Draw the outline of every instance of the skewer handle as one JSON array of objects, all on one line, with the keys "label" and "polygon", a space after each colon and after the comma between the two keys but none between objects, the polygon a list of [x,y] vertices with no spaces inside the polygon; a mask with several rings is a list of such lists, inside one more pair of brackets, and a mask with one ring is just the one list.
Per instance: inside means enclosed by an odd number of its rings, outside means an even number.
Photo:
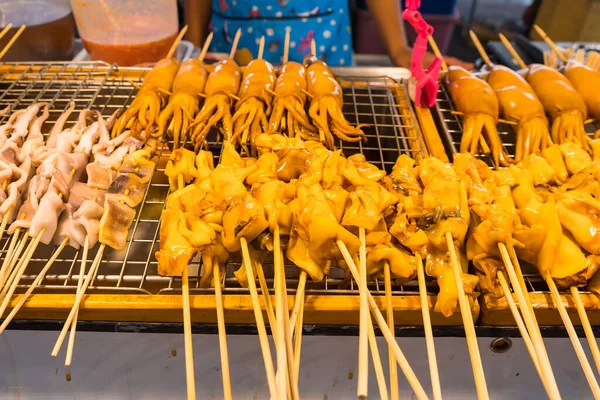
[{"label": "skewer handle", "polygon": [[230,51],[229,59],[234,59],[235,53],[236,52],[240,37],[241,37],[241,28],[236,31],[236,34],[233,41],[231,50]]},{"label": "skewer handle", "polygon": [[539,25],[535,24],[534,23],[534,28],[536,31],[542,38],[552,49],[552,50],[556,52],[563,62],[566,62],[567,60],[565,56],[562,51],[560,51],[556,45],[548,36],[545,32]]},{"label": "skewer handle", "polygon": [[501,32],[499,35],[500,40],[507,49],[513,58],[522,70],[527,68],[527,66],[512,44],[510,42]]},{"label": "skewer handle", "polygon": [[3,57],[9,50],[19,37],[22,33],[26,27],[25,25],[22,25],[19,29],[13,36],[7,44],[0,53],[0,59],[4,58]]},{"label": "skewer handle", "polygon": [[173,57],[178,46],[183,37],[187,31],[188,27],[186,24],[181,30],[178,35],[174,41],[165,58],[169,58]]},{"label": "skewer handle", "polygon": [[473,30],[470,30],[469,33],[472,40],[474,44],[480,55],[488,67],[493,67],[494,65],[490,59],[489,57],[478,38]]},{"label": "skewer handle", "polygon": [[201,61],[203,61],[207,53],[213,38],[213,32],[211,31],[207,37],[205,41],[199,56],[198,59]]},{"label": "skewer handle", "polygon": [[573,285],[570,289],[583,327],[593,358],[597,371],[600,371],[600,351],[588,317],[580,295],[579,289]]}]

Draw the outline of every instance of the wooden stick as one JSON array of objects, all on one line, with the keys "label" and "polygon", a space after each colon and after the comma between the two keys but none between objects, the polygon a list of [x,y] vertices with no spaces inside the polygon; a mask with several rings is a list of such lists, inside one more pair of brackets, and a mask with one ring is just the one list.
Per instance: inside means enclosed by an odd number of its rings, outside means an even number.
[{"label": "wooden stick", "polygon": [[555,43],[548,37],[544,30],[536,24],[532,25],[536,31],[548,45],[552,50],[556,52],[563,62],[566,62],[567,60],[563,53],[559,50]]},{"label": "wooden stick", "polygon": [[449,69],[447,64],[443,56],[440,51],[434,38],[431,35],[427,37],[429,44],[430,45],[435,56],[440,58],[442,61],[442,66],[443,70],[448,71]]},{"label": "wooden stick", "polygon": [[385,377],[381,360],[374,330],[372,323],[370,314],[368,314],[368,340],[377,381],[380,397],[381,400],[388,400],[388,392]]},{"label": "wooden stick", "polygon": [[469,351],[477,391],[478,399],[489,399],[487,387],[475,330],[469,302],[465,294],[462,279],[462,269],[459,262],[451,232],[446,232],[446,240],[450,256],[451,264],[457,287],[459,304]]},{"label": "wooden stick", "polygon": [[489,57],[478,38],[472,29],[471,31],[470,29],[469,33],[472,40],[474,44],[480,55],[488,67],[493,67],[494,65],[489,58]]},{"label": "wooden stick", "polygon": [[213,38],[213,32],[211,31],[207,37],[205,41],[199,56],[198,59],[201,61],[203,61],[207,53]]},{"label": "wooden stick", "polygon": [[259,48],[258,52],[257,59],[262,59],[264,51],[265,41],[265,40],[264,36],[262,36],[259,43]]},{"label": "wooden stick", "polygon": [[317,55],[316,42],[313,38],[311,41],[311,55],[315,56]]},{"label": "wooden stick", "polygon": [[519,66],[521,68],[526,70],[527,66],[516,50],[508,40],[502,33],[501,34],[500,32],[499,37],[501,41],[507,49],[515,61]]},{"label": "wooden stick", "polygon": [[213,273],[215,285],[215,293],[219,340],[222,374],[224,395],[224,399],[228,400],[232,399],[230,372],[227,343],[224,313],[223,299],[221,287],[220,271],[218,259],[214,258],[213,261]]},{"label": "wooden stick", "polygon": [[587,124],[585,125],[589,124],[594,123],[596,120],[593,118],[589,118],[591,119],[586,119],[584,122],[584,124]]},{"label": "wooden stick", "polygon": [[425,280],[425,274],[421,256],[418,252],[416,255],[417,261],[417,273],[422,312],[424,327],[427,351],[434,400],[442,400],[441,388],[435,346],[433,337],[429,306],[427,291]]},{"label": "wooden stick", "polygon": [[[43,228],[34,239],[30,243],[30,244],[25,252],[25,257],[20,259],[14,270],[16,272],[13,279],[0,307],[0,318],[1,318],[10,302],[11,298],[17,287],[23,274],[29,263],[37,247],[44,232]],[[8,281],[4,289],[9,285]]]},{"label": "wooden stick", "polygon": [[561,299],[557,288],[549,272],[548,272],[544,278],[550,290],[552,298],[557,307],[562,320],[564,324],[586,378],[591,389],[595,399],[600,399],[600,388],[587,358],[585,354],[572,322]]},{"label": "wooden stick", "polygon": [[[277,323],[267,284],[261,262],[258,262],[253,260],[256,270],[262,294],[265,301],[265,307],[272,335],[275,343],[277,343],[279,333],[277,329]],[[289,376],[286,374],[286,379],[287,385],[286,389],[288,398],[292,400],[292,392],[291,392]],[[276,372],[276,382],[278,378],[279,371]]]},{"label": "wooden stick", "polygon": [[300,317],[299,318],[300,309],[303,308],[305,288],[307,279],[307,273],[302,269],[300,274],[293,307],[290,319],[290,327],[291,331],[295,331],[297,321]]},{"label": "wooden stick", "polygon": [[19,29],[13,36],[7,44],[0,53],[0,60],[6,54],[19,37],[26,27],[25,25],[22,25]]},{"label": "wooden stick", "polygon": [[[295,369],[294,352],[292,337],[293,332],[290,328],[289,309],[285,274],[283,271],[280,276],[284,301],[283,305],[284,313],[284,325],[286,329],[284,330],[286,350],[286,356],[288,372],[288,377],[287,382],[289,382],[288,386],[291,390],[292,400],[300,400],[299,387],[296,374],[294,374]],[[283,255],[281,253],[280,255],[282,270],[284,265]]]},{"label": "wooden stick", "polygon": [[359,256],[359,267],[360,283],[357,282],[359,287],[360,303],[359,313],[360,317],[359,330],[358,365],[358,376],[357,393],[358,399],[368,397],[368,374],[369,370],[368,359],[369,355],[368,340],[368,330],[369,316],[367,294],[368,289],[367,286],[366,249],[366,234],[364,228],[359,228],[360,249]]},{"label": "wooden stick", "polygon": [[573,285],[570,289],[584,330],[593,358],[595,365],[597,370],[600,371],[600,353],[597,342],[584,306],[578,288]]},{"label": "wooden stick", "polygon": [[178,35],[174,41],[165,58],[169,58],[173,57],[178,46],[183,37],[187,31],[188,27],[186,24],[181,30]]},{"label": "wooden stick", "polygon": [[27,300],[35,288],[41,283],[45,276],[47,272],[53,264],[69,241],[69,238],[65,238],[63,241],[53,254],[44,267],[37,276],[26,292],[21,296],[20,300],[17,304],[11,311],[11,312],[5,319],[0,327],[0,334],[4,331],[10,322],[21,308]]},{"label": "wooden stick", "polygon": [[[75,313],[71,327],[70,334],[67,346],[67,350],[65,362],[66,372],[66,376],[67,382],[71,380],[70,366],[71,366],[74,347],[74,341],[76,333],[77,322],[78,318],[79,306]],[[89,249],[89,239],[87,235],[84,241],[84,245],[82,253],[79,276],[77,284],[77,289],[76,293],[80,293],[84,278],[86,268]]]},{"label": "wooden stick", "polygon": [[[391,269],[389,262],[386,260],[384,263],[384,279],[386,302],[386,314],[388,326],[394,336],[395,336],[394,314],[392,298]],[[390,382],[391,400],[399,400],[399,387],[398,380],[397,365],[393,357],[393,349],[388,344],[388,350]]]},{"label": "wooden stick", "polygon": [[189,289],[188,270],[187,266],[183,268],[182,275],[182,287],[183,309],[184,344],[185,350],[186,377],[187,395],[188,400],[196,400],[195,377],[194,369],[193,346],[191,323],[190,302]]},{"label": "wooden stick", "polygon": [[285,37],[284,42],[284,51],[282,61],[283,64],[286,64],[288,62],[289,58],[289,54],[290,36],[290,30],[288,29],[286,29]]},{"label": "wooden stick", "polygon": [[300,307],[296,326],[295,327],[294,357],[295,366],[294,367],[294,372],[295,378],[298,383],[299,379],[299,375],[301,354],[302,339],[303,323],[304,301],[300,302]]},{"label": "wooden stick", "polygon": [[520,313],[514,300],[506,279],[502,273],[498,271],[497,277],[514,319],[528,351],[531,359],[543,384],[546,386],[546,382],[538,361],[538,358],[536,354],[534,345],[526,328]]},{"label": "wooden stick", "polygon": [[0,268],[0,289],[3,288],[10,271],[9,267],[12,257],[11,257],[17,242],[18,238],[18,231],[20,231],[20,228],[16,228],[18,229],[13,234],[6,254],[1,267]]},{"label": "wooden stick", "polygon": [[75,302],[67,319],[61,331],[53,349],[51,355],[56,358],[60,349],[65,338],[69,328],[73,320],[75,312],[79,305],[82,300],[83,296],[89,285],[96,270],[99,267],[106,244],[101,244],[95,258],[93,263],[84,282],[80,292],[76,295]]},{"label": "wooden stick", "polygon": [[[517,276],[516,266],[510,256],[504,243],[499,243],[498,246],[512,286],[517,297],[522,315],[533,343],[539,365],[543,373],[547,388],[546,389],[547,394],[550,399],[560,399],[561,397],[556,382],[541,335],[530,300],[524,295],[527,291],[521,276],[521,282]],[[520,267],[518,270],[520,274]]]},{"label": "wooden stick", "polygon": [[11,208],[10,207],[3,217],[2,220],[0,227],[0,237],[1,239],[4,233],[9,217],[11,210]]},{"label": "wooden stick", "polygon": [[[1,286],[0,294],[6,293],[7,288],[11,283],[15,273],[14,268],[18,261],[28,240],[28,231],[26,231],[16,247],[10,255],[7,253],[5,260],[5,262],[8,262],[8,266],[6,272],[6,274],[10,273],[11,274],[8,279],[3,282],[3,286]],[[20,228],[16,229],[14,234],[18,237],[20,232]]]},{"label": "wooden stick", "polygon": [[241,34],[241,28],[239,28],[236,32],[236,34],[234,38],[230,52],[229,59],[233,59],[235,55]]},{"label": "wooden stick", "polygon": [[277,390],[275,380],[275,376],[268,339],[265,326],[259,299],[254,279],[250,279],[255,275],[253,273],[250,254],[247,241],[243,236],[240,240],[243,259],[243,263],[245,267],[247,276],[249,277],[248,282],[256,323],[260,343],[267,377],[267,381],[271,398],[277,398]]},{"label": "wooden stick", "polygon": [[8,32],[13,26],[12,22],[11,24],[10,22],[0,33],[0,39],[2,39]]},{"label": "wooden stick", "polygon": [[276,226],[273,238],[274,254],[274,280],[276,303],[276,317],[278,336],[275,344],[277,356],[277,369],[278,375],[277,386],[278,398],[283,399],[285,398],[286,387],[284,370],[287,368],[287,363],[284,331],[286,327],[284,323],[284,313],[288,313],[283,307],[283,296],[281,284],[281,275],[283,272],[283,266],[281,265],[280,248],[281,245],[279,231]]},{"label": "wooden stick", "polygon": [[[429,399],[411,367],[390,330],[371,293],[367,291],[367,296],[369,303],[370,310],[375,317],[379,327],[388,344],[392,346],[394,352],[394,356],[410,385],[417,399],[422,400]],[[358,269],[344,242],[338,239],[336,243],[351,273],[354,280],[359,284],[360,280]]]}]

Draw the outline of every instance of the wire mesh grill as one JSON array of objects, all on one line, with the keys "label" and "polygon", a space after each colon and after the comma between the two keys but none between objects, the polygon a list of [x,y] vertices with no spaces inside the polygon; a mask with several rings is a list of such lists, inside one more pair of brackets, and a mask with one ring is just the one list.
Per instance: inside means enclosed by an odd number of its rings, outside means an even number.
[{"label": "wire mesh grill", "polygon": [[[454,114],[456,109],[445,87],[440,85],[436,102],[437,115],[443,129],[441,133],[444,137],[451,149],[452,153],[458,153],[460,148],[460,142],[463,130],[461,116]],[[549,293],[548,286],[537,270],[534,266],[523,261],[520,262],[523,271],[523,275],[529,292]],[[513,158],[515,154],[516,134],[512,128],[507,124],[503,123],[498,123],[497,128],[505,150]],[[481,153],[475,155],[476,157],[484,161],[491,167],[495,167],[491,156]],[[586,130],[591,137],[599,127],[596,123],[586,124]],[[584,291],[580,290],[581,293],[590,293]]]},{"label": "wire mesh grill", "polygon": [[[20,109],[42,100],[51,105],[50,116],[43,127],[43,133],[47,135],[52,125],[73,100],[76,104],[76,112],[89,108],[100,111],[107,118],[117,110],[131,103],[146,71],[142,69],[116,69],[104,63],[36,63],[32,64],[0,64],[0,109],[10,105],[10,111]],[[370,162],[390,172],[399,154],[407,154],[413,157],[421,156],[423,148],[419,128],[407,98],[404,83],[387,77],[371,78],[345,76],[340,78],[344,91],[344,114],[351,124],[369,124],[364,130],[368,140],[364,143],[337,143],[346,156],[362,152]],[[143,202],[139,205],[123,251],[106,249],[97,273],[88,289],[89,293],[174,293],[180,291],[181,279],[158,276],[155,255],[159,248],[159,234],[160,218],[169,190],[168,179],[164,173],[170,154],[170,144],[163,144],[155,154],[156,167],[146,191]],[[40,285],[39,292],[75,292],[81,260],[82,251],[67,247],[62,252]],[[307,282],[308,293],[347,294],[357,291],[354,282],[346,277],[344,271],[332,266],[329,276],[320,283]],[[57,246],[39,245],[18,287],[19,292],[25,290],[45,265]],[[224,293],[247,293],[247,289],[241,288],[232,273],[241,266],[239,260],[234,259],[226,266]],[[201,264],[199,255],[191,263],[189,273],[191,291],[197,293],[210,292],[214,289],[200,289]],[[295,288],[299,274],[297,266],[285,265],[288,288]],[[209,146],[217,164],[221,150],[214,133],[208,136]],[[395,292],[419,294],[416,282],[395,288]],[[264,269],[268,284],[272,288],[273,262],[265,262]],[[0,259],[4,258],[10,237],[6,233],[0,241]],[[370,285],[374,292],[384,293],[383,282],[373,281]],[[97,246],[88,253],[88,269],[97,252]],[[66,125],[73,123],[78,115],[74,111]],[[2,124],[9,116],[5,116],[0,120]],[[437,290],[433,284],[430,291]]]}]

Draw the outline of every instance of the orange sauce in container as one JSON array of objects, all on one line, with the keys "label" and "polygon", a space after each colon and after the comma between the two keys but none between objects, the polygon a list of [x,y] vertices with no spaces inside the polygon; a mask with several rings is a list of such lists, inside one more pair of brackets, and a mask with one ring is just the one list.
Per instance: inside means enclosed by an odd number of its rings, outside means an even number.
[{"label": "orange sauce in container", "polygon": [[174,33],[161,39],[145,42],[126,44],[122,44],[100,43],[82,38],[82,41],[89,55],[92,60],[102,60],[111,63],[116,63],[121,66],[132,66],[147,63],[153,63],[165,57],[174,41],[178,32]]}]

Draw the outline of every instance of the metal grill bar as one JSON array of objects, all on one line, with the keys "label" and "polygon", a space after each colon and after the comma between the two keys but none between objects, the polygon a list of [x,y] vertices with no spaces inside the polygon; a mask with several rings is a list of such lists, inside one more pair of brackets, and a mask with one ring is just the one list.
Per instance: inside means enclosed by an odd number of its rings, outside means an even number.
[{"label": "metal grill bar", "polygon": [[[108,65],[100,63],[34,63],[25,65],[11,64],[0,64],[0,108],[11,104],[11,111],[22,108],[39,101],[47,101],[51,106],[50,116],[44,125],[43,132],[47,135],[52,125],[73,100],[76,104],[76,112],[72,114],[68,123],[76,121],[78,111],[88,108],[100,111],[105,118],[132,102],[137,90],[134,85],[140,85],[146,69],[113,69]],[[409,102],[399,101],[407,98],[404,83],[387,77],[362,77],[342,76],[340,80],[344,89],[344,114],[351,124],[368,124],[364,129],[368,141],[355,143],[336,143],[346,156],[358,153],[364,154],[368,161],[389,172],[400,154],[416,157],[423,154],[420,133]],[[159,248],[159,230],[161,213],[169,192],[169,182],[164,173],[171,149],[170,143],[160,147],[155,157],[156,167],[127,238],[125,250],[117,251],[107,248],[97,273],[88,289],[90,293],[179,293],[181,286],[181,279],[158,276],[154,254]],[[75,292],[78,279],[78,267],[81,261],[80,251],[66,247],[37,290],[41,292]],[[341,268],[333,266],[328,277],[321,282],[307,282],[307,292],[317,294],[358,294],[357,287]],[[24,291],[43,267],[56,247],[40,245],[20,283],[19,291]],[[241,288],[232,273],[241,266],[239,261],[231,261],[226,266],[224,293],[248,293],[247,289]],[[192,293],[214,293],[213,289],[199,288],[202,269],[199,255],[193,259],[191,267],[197,267],[197,271],[190,271]],[[214,132],[208,136],[209,148],[213,153],[216,166],[220,158],[222,149]],[[290,290],[296,287],[299,274],[298,268],[292,265],[285,265]],[[394,289],[395,294],[418,295],[417,282],[410,282]],[[273,267],[272,260],[263,265],[269,286],[273,285]],[[376,280],[368,284],[373,293],[383,294],[383,285]],[[9,237],[5,236],[0,243],[0,257],[6,253]],[[88,252],[88,267],[96,255],[97,247]],[[437,286],[432,281],[429,289],[433,292],[437,291]]]}]

